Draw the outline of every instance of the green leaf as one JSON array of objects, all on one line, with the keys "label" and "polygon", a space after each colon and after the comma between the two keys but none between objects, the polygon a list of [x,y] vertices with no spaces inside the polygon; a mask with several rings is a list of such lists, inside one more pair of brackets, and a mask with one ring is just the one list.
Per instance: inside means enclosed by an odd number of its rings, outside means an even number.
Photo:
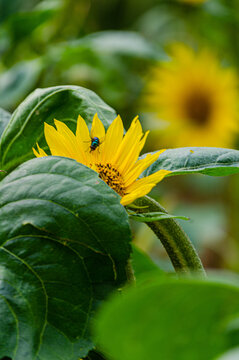
[{"label": "green leaf", "polygon": [[65,122],[75,132],[77,118],[79,114],[86,120],[88,124],[92,122],[93,117],[96,111],[106,128],[116,116],[115,111],[105,103],[93,92],[87,89],[77,86],[58,86],[44,89],[37,89],[30,95],[19,106],[13,114],[11,119],[1,139],[1,165],[3,169],[10,170],[30,158],[34,157],[32,149],[37,143],[46,148],[43,131],[45,122],[52,125],[54,118]]},{"label": "green leaf", "polygon": [[131,288],[121,296],[117,296],[103,306],[96,323],[97,342],[113,360],[135,360],[156,359],[179,360],[211,360],[228,349],[228,344],[225,330],[228,322],[239,310],[239,288],[233,285],[212,281],[205,281],[193,279],[176,279],[151,276],[138,287]]},{"label": "green leaf", "polygon": [[155,271],[161,272],[163,274],[165,273],[152,261],[150,257],[139,248],[135,245],[133,243],[132,250],[133,250],[131,258],[132,258],[132,264],[134,272],[134,274],[136,278],[136,280],[138,276],[143,274],[143,273]]},{"label": "green leaf", "polygon": [[33,0],[30,0],[26,2],[27,1],[22,0],[8,1],[4,0],[0,0],[0,23],[4,21],[7,17],[19,11],[23,11],[34,5],[33,4],[37,1]]},{"label": "green leaf", "polygon": [[168,176],[188,174],[191,173],[199,173],[214,176],[222,176],[239,173],[239,151],[237,150],[220,148],[194,147],[185,147],[187,148],[168,149],[159,156],[158,160],[151,165],[144,173],[145,177],[161,169],[173,171]]},{"label": "green leaf", "polygon": [[151,222],[163,220],[171,218],[175,219],[188,220],[189,220],[189,218],[184,216],[171,215],[166,213],[160,212],[154,212],[137,214],[129,212],[129,218],[136,221],[141,222]]},{"label": "green leaf", "polygon": [[237,315],[237,317],[232,319],[228,325],[227,329],[228,339],[229,337],[231,347],[234,347],[239,346],[239,318]]},{"label": "green leaf", "polygon": [[17,12],[9,18],[7,23],[7,27],[10,33],[11,33],[12,41],[17,43],[21,41],[28,36],[29,39],[29,34],[32,34],[35,29],[39,26],[43,24],[48,20],[56,13],[56,9],[52,6],[51,2],[47,8],[43,3],[42,9],[40,6],[35,8],[31,11],[26,12]]},{"label": "green leaf", "polygon": [[127,214],[120,202],[120,197],[98,177],[97,173],[72,159],[51,156],[42,158],[36,158],[23,164],[4,179],[0,184],[0,305],[1,312],[0,333],[0,357],[8,356],[15,360],[27,359],[50,360],[54,359],[75,360],[86,355],[93,346],[89,329],[89,325],[98,305],[111,291],[121,287],[126,280],[125,268],[130,254],[130,233]]},{"label": "green leaf", "polygon": [[11,115],[10,113],[1,108],[0,109],[0,138],[2,134],[9,121],[10,121]]},{"label": "green leaf", "polygon": [[95,351],[91,351],[85,359],[86,360],[108,360],[104,357],[98,352]]},{"label": "green leaf", "polygon": [[40,75],[42,68],[42,64],[40,60],[35,60],[31,61],[26,61],[18,63],[8,70],[4,72],[0,75],[0,106],[7,109],[11,109],[16,106],[19,102],[23,100],[26,95],[35,87]]}]

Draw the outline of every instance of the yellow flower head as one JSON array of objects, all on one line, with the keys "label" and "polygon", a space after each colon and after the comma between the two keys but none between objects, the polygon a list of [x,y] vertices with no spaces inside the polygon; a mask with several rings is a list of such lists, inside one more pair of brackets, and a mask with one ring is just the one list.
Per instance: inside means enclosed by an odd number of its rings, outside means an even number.
[{"label": "yellow flower head", "polygon": [[[44,131],[46,140],[52,155],[72,158],[98,172],[100,178],[104,181],[122,197],[121,202],[122,205],[128,205],[136,199],[145,195],[160,181],[171,171],[161,170],[147,177],[137,180],[140,174],[149,166],[153,163],[164,150],[162,150],[154,154],[148,154],[144,159],[138,160],[139,155],[145,143],[148,133],[143,134],[141,125],[137,117],[133,120],[129,129],[124,136],[123,122],[119,116],[113,121],[106,133],[104,126],[95,113],[90,133],[83,118],[79,116],[77,122],[77,127],[75,135],[64,123],[54,119],[56,128],[45,123]],[[37,145],[38,151],[33,149],[34,154],[38,157],[47,156],[44,150]]]},{"label": "yellow flower head", "polygon": [[237,83],[236,76],[231,69],[222,68],[216,58],[206,50],[196,53],[191,49],[183,45],[179,44],[173,47],[172,55],[172,60],[154,68],[152,72],[146,88],[146,105],[157,113],[159,118],[168,121],[170,125],[168,133],[168,142],[173,144],[173,146],[210,146],[227,147],[231,145],[234,139],[235,131],[238,127],[237,100]]}]

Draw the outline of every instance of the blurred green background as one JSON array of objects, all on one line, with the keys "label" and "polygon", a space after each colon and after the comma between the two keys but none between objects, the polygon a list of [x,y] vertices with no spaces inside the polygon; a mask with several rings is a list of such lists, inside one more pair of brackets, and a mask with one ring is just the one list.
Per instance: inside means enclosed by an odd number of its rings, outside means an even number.
[{"label": "blurred green background", "polygon": [[[206,48],[213,54],[221,67],[219,75],[226,69],[232,69],[237,83],[239,66],[239,0],[217,0],[199,1],[167,0],[163,1],[121,0],[44,0],[0,0],[0,107],[11,112],[37,87],[45,87],[59,85],[80,85],[93,90],[118,112],[122,116],[126,129],[134,116],[139,114],[144,129],[153,129],[157,122],[157,130],[153,136],[149,138],[146,151],[167,147],[177,147],[177,139],[171,138],[168,146],[165,137],[167,130],[167,119],[157,119],[154,110],[145,105],[145,89],[152,67],[171,62],[170,47],[175,43],[185,44],[196,51]],[[239,176],[235,175],[227,178],[216,178],[200,175],[166,178],[152,193],[167,209],[170,213],[188,216],[190,221],[180,221],[198,250],[205,266],[209,268],[222,268],[239,272]],[[171,266],[162,247],[145,225],[133,224],[135,242],[143,249],[164,269],[171,270]],[[239,149],[238,122],[237,118],[236,130],[230,139],[232,148]],[[238,92],[237,85],[233,91],[237,110]],[[225,112],[225,120],[219,122],[216,126],[221,127],[228,119]],[[205,63],[205,79],[208,70]],[[184,146],[193,146],[190,142]],[[159,82],[158,87],[164,86]]]}]

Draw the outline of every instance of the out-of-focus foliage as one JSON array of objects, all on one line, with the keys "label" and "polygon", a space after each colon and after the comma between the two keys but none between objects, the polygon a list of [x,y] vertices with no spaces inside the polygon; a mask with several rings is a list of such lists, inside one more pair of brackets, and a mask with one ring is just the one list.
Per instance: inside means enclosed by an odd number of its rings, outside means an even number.
[{"label": "out-of-focus foliage", "polygon": [[[171,0],[114,0],[110,1],[106,0],[20,0],[10,1],[0,0],[0,107],[11,112],[34,88],[67,84],[85,86],[95,91],[121,114],[128,123],[139,111],[145,127],[153,130],[155,123],[155,113],[144,112],[142,101],[146,79],[155,65],[172,61],[169,50],[175,42],[182,43],[196,51],[208,48],[222,68],[233,68],[237,78],[239,66],[239,2],[235,0],[209,0],[205,1]],[[154,191],[155,195],[160,197],[161,201],[169,204],[169,213],[189,216],[192,220],[182,225],[192,227],[192,238],[199,239],[195,218],[187,210],[192,208],[192,214],[197,205],[209,214],[206,220],[202,215],[201,228],[208,229],[206,239],[214,238],[212,234],[215,226],[209,227],[208,222],[210,217],[214,225],[215,215],[211,212],[217,205],[223,215],[223,229],[218,238],[217,249],[221,258],[221,264],[237,269],[238,233],[238,180],[233,178],[223,183],[221,195],[217,195],[216,206],[208,193],[202,203],[203,195],[213,180],[217,185],[217,180],[194,178],[189,185],[186,180],[175,179],[161,185],[160,192]],[[160,119],[157,124],[157,149],[162,144],[167,147],[165,119]],[[156,140],[152,130],[149,139],[148,151],[153,150],[152,142]],[[238,148],[239,140],[235,132],[234,147]],[[216,256],[208,252],[204,253],[207,258]],[[204,248],[206,240],[201,238],[201,244]],[[218,261],[204,261],[210,265]],[[224,252],[225,241],[228,246]],[[214,140],[214,131],[210,137]],[[232,186],[229,191],[229,181]],[[225,200],[227,193],[229,197]]]},{"label": "out-of-focus foliage", "polygon": [[[1,56],[0,69],[0,105],[6,109],[11,110],[36,86],[48,86],[62,84],[71,84],[87,86],[96,91],[121,111],[127,110],[139,94],[142,86],[142,81],[140,74],[143,68],[152,61],[161,59],[163,55],[162,51],[157,45],[150,42],[137,31],[119,31],[112,16],[112,26],[102,26],[102,19],[108,18],[111,6],[113,12],[117,12],[117,6],[121,7],[120,3],[116,1],[109,6],[99,6],[97,2],[85,0],[74,1],[66,0],[42,1],[28,2],[28,7],[20,1],[16,2],[14,6],[6,6],[6,2],[2,2],[2,15],[0,29],[0,52]],[[94,34],[95,30],[105,30]],[[103,9],[106,13],[102,15]]]},{"label": "out-of-focus foliage", "polygon": [[[183,44],[194,54],[200,54],[202,49],[210,51],[217,65],[213,80],[213,98],[221,109],[222,102],[227,103],[222,109],[233,107],[233,113],[220,111],[220,116],[214,117],[214,128],[206,129],[208,145],[216,139],[217,131],[224,136],[233,118],[234,130],[229,144],[239,150],[238,121],[239,26],[239,0],[4,0],[0,0],[0,112],[1,162],[7,172],[0,175],[5,178],[0,186],[2,207],[0,233],[4,242],[1,253],[1,268],[9,290],[2,299],[3,313],[8,314],[0,324],[4,347],[0,347],[0,357],[9,356],[18,359],[35,356],[43,339],[39,359],[52,359],[56,356],[54,343],[49,335],[58,334],[54,341],[58,342],[57,355],[74,360],[76,356],[84,356],[94,346],[88,333],[89,325],[86,315],[93,319],[95,310],[108,293],[126,281],[125,264],[129,256],[129,235],[127,216],[112,192],[92,172],[68,159],[43,159],[39,168],[35,159],[14,170],[16,166],[33,157],[32,146],[38,141],[43,147],[43,121],[52,122],[54,118],[64,121],[73,129],[79,112],[88,121],[97,110],[107,126],[116,115],[112,107],[126,119],[126,129],[133,116],[139,114],[145,128],[158,131],[154,137],[150,133],[147,151],[151,151],[156,137],[156,148],[167,147],[167,116],[158,117],[153,109],[144,108],[146,82],[155,67],[168,67],[174,61],[170,50],[175,43]],[[121,304],[121,299],[110,305],[110,317],[101,323],[102,345],[106,336],[111,340],[109,351],[126,359],[155,357],[155,353],[146,352],[148,345],[156,345],[156,354],[166,359],[206,358],[209,353],[216,356],[224,352],[223,360],[236,359],[238,352],[225,352],[231,347],[238,346],[238,296],[237,278],[233,285],[210,282],[165,280],[164,271],[172,271],[167,255],[158,241],[144,225],[132,221],[134,240],[141,248],[133,247],[132,262],[136,277],[146,272],[156,271],[155,283],[152,279],[125,295],[132,303],[132,309]],[[197,138],[199,148],[193,149],[190,136],[183,145],[190,148],[167,150],[147,172],[152,173],[160,167],[164,167],[184,176],[171,176],[152,193],[173,214],[185,215],[190,221],[179,221],[189,235],[207,268],[224,268],[239,272],[239,175],[219,179],[199,174],[185,175],[192,172],[214,175],[228,175],[238,171],[238,150],[216,149],[202,149],[204,136],[200,134]],[[66,268],[62,275],[70,287],[69,292],[64,285],[57,287],[60,305],[56,306],[55,291],[50,285],[59,277],[57,271],[43,271],[54,265],[62,269],[62,263]],[[35,319],[23,297],[31,296],[33,313],[39,308],[43,313],[47,309],[44,302],[49,296],[51,312],[35,326]],[[233,73],[233,101],[231,101],[223,79],[219,98],[219,81],[228,70]],[[210,61],[200,65],[200,88],[209,83]],[[10,299],[20,325],[20,330],[15,326],[14,317],[5,302],[6,298]],[[75,284],[83,289],[82,295],[88,295],[87,286],[93,291],[87,300],[74,290]],[[113,235],[120,238],[123,230],[127,233],[120,247],[112,240]],[[77,309],[78,318],[67,319],[77,302],[83,306]],[[92,245],[92,237],[87,233],[94,230],[101,243]],[[43,266],[37,245],[42,236],[44,244],[38,247],[45,253]],[[106,238],[110,239],[110,248],[102,252],[100,248]],[[76,255],[86,262],[84,269],[74,263]],[[100,354],[91,351],[86,359],[103,359]],[[84,86],[97,92],[107,103],[102,102],[95,94],[77,86]],[[192,90],[182,76],[183,94]],[[138,331],[142,340],[134,349],[134,335]],[[9,285],[10,278],[21,292],[21,297]],[[156,88],[164,91],[162,81],[155,77]],[[76,187],[74,195],[70,190],[65,192],[66,183]],[[121,343],[114,337],[117,320]],[[27,347],[22,346],[25,340],[25,328],[29,333]],[[85,229],[83,238],[79,239],[78,226]],[[185,136],[185,127],[181,126],[181,135],[175,130],[176,136]],[[25,258],[25,263],[17,263],[16,256]],[[13,348],[19,335],[21,347]],[[27,265],[33,266],[35,273],[26,271]],[[97,207],[103,203],[105,207],[102,214]],[[37,87],[50,89],[41,89],[28,96]],[[78,328],[82,329],[82,338],[78,337]],[[174,343],[167,342],[169,336],[175,339]],[[88,300],[92,300],[92,307],[87,308]],[[74,182],[84,178],[78,187]],[[66,226],[73,215],[72,226]],[[151,337],[152,323],[156,333]],[[80,201],[88,202],[87,209]],[[45,170],[45,177],[37,177]],[[158,346],[159,334],[162,347]],[[103,192],[107,198],[101,201]],[[101,221],[103,230],[97,227]],[[112,224],[109,232],[106,224]],[[141,249],[149,253],[150,259]],[[82,226],[81,217],[86,221]]]},{"label": "out-of-focus foliage", "polygon": [[233,322],[238,321],[239,304],[236,299],[239,291],[238,284],[238,279],[232,279],[232,283],[221,279],[204,281],[195,279],[171,279],[159,273],[152,273],[142,278],[137,287],[126,290],[123,296],[113,298],[109,303],[104,305],[96,325],[96,333],[99,344],[113,360],[143,360],[149,358],[176,360],[202,360],[200,359],[211,360],[231,347],[238,346],[238,337],[233,339]]}]

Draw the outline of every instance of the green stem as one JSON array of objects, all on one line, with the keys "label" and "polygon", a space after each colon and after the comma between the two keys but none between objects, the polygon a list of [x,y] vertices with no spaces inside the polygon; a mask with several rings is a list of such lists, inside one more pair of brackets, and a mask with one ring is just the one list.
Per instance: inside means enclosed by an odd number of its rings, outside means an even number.
[{"label": "green stem", "polygon": [[133,283],[131,284],[135,283],[135,278],[133,268],[131,263],[131,259],[129,259],[126,266],[126,274],[128,282],[129,283]]},{"label": "green stem", "polygon": [[[146,223],[152,230],[161,241],[169,256],[174,267],[176,272],[181,273],[188,273],[186,274],[199,273],[205,276],[205,271],[198,255],[190,240],[179,224],[173,219],[164,219],[164,220],[149,222]],[[140,198],[133,204],[140,207],[133,210],[138,213],[157,212],[167,212],[163,207],[154,200],[147,196]]]}]

